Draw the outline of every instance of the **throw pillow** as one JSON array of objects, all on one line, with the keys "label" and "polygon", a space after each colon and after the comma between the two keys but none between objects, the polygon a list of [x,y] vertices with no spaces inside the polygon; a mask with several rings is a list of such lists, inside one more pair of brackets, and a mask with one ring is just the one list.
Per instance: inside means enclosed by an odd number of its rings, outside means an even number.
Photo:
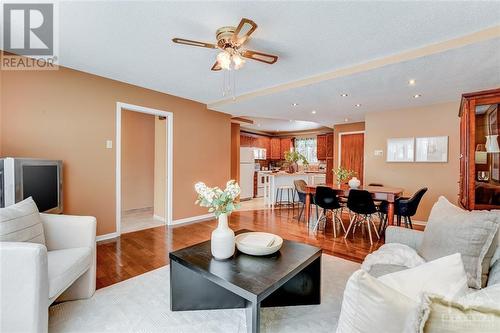
[{"label": "throw pillow", "polygon": [[45,240],[43,227],[37,206],[31,197],[27,198],[27,199],[5,208],[0,208],[0,241],[17,242],[26,242],[39,243],[45,245]]},{"label": "throw pillow", "polygon": [[450,301],[441,296],[433,295],[427,295],[424,297],[419,319],[419,333],[453,333],[478,332],[487,333],[500,332],[500,301],[500,285],[492,287],[489,287],[463,297],[454,301]]},{"label": "throw pillow", "polygon": [[465,295],[468,290],[467,277],[460,254],[457,253],[452,255],[440,258],[409,269],[384,275],[378,278],[383,283],[417,302],[419,302],[423,293],[435,293],[451,299]]},{"label": "throw pillow", "polygon": [[460,213],[453,215],[443,216],[435,213],[435,209],[433,208],[434,212],[428,222],[424,231],[424,235],[422,241],[418,250],[418,254],[428,261],[459,252],[462,256],[462,258],[468,278],[468,282],[470,287],[478,289],[486,285],[491,259],[494,253],[496,246],[492,246],[493,241],[499,226],[495,213],[477,212]]},{"label": "throw pillow", "polygon": [[348,280],[345,290],[337,329],[336,333],[366,333],[379,332],[392,333],[415,332],[418,328],[417,318],[419,309],[419,303],[404,295],[371,276],[366,272],[362,270],[358,270]]}]

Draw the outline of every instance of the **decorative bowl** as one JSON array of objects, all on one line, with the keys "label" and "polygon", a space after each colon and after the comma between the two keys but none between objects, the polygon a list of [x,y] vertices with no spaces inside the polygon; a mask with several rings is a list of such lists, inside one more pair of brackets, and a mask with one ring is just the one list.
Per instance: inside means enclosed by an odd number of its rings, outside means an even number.
[{"label": "decorative bowl", "polygon": [[[262,232],[250,232],[248,233],[243,233],[236,236],[235,239],[236,246],[238,250],[246,254],[256,256],[262,256],[272,254],[278,251],[281,247],[283,243],[283,239],[280,236],[268,233]],[[275,239],[271,246],[249,246],[251,245],[240,243],[243,238],[250,234],[255,235],[259,236],[260,235],[267,236],[272,235]]]}]

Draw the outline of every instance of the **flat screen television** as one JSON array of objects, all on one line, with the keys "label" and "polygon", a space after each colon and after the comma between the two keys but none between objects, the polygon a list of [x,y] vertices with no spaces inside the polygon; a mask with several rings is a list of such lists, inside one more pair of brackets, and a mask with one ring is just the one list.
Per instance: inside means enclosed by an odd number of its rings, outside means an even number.
[{"label": "flat screen television", "polygon": [[25,158],[13,158],[9,157],[0,159],[0,207],[6,207],[31,196],[37,205],[40,212],[53,213],[62,213],[63,207],[62,185],[63,185],[62,161],[58,160],[49,160]]}]

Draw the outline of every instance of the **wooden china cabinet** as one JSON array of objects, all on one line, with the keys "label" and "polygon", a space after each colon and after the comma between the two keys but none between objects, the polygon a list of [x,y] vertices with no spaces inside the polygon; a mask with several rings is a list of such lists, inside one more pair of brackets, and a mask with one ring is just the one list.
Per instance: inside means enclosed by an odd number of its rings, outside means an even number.
[{"label": "wooden china cabinet", "polygon": [[500,209],[500,154],[498,138],[500,131],[500,88],[492,90],[463,94],[459,111],[460,123],[460,160],[459,201],[462,207],[469,210],[483,210]]}]

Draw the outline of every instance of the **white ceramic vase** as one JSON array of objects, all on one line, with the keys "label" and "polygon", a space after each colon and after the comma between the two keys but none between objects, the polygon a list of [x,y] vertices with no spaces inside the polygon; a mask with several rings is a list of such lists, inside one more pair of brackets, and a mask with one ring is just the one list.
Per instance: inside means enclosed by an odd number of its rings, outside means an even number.
[{"label": "white ceramic vase", "polygon": [[211,237],[211,252],[214,258],[218,260],[223,260],[231,257],[234,253],[235,249],[235,245],[234,232],[228,226],[228,214],[221,214],[218,218],[218,225],[216,229],[212,232]]},{"label": "white ceramic vase", "polygon": [[361,184],[360,180],[355,177],[353,177],[348,183],[350,188],[355,189],[357,189]]}]

